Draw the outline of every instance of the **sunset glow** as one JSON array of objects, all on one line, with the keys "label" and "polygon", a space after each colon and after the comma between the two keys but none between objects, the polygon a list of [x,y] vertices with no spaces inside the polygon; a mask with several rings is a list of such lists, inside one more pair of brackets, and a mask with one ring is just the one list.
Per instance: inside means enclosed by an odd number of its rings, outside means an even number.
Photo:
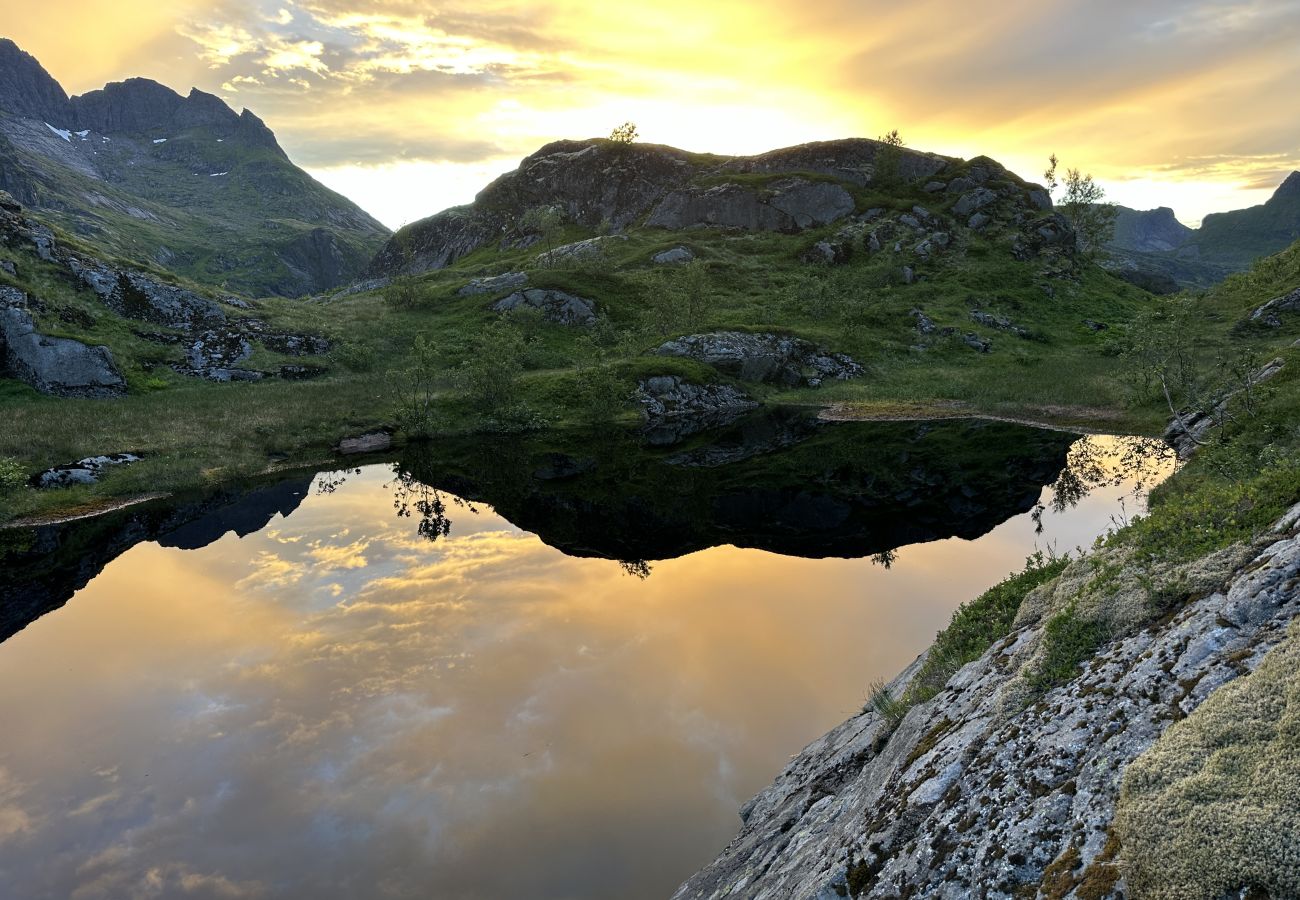
[{"label": "sunset glow", "polygon": [[911,147],[962,156],[991,155],[1032,179],[1050,152],[1099,175],[1117,201],[1134,206],[1172,205],[1185,222],[1195,223],[1207,212],[1260,203],[1300,161],[1300,124],[1277,105],[1297,77],[1300,2],[1010,2],[979,10],[947,0],[901,5],[843,0],[813,5],[782,0],[594,4],[577,0],[493,0],[455,7],[400,0],[225,0],[220,3],[54,0],[37,10],[22,5],[6,14],[6,34],[43,61],[72,94],[135,75],[151,77],[184,92],[193,84],[258,113],[277,133],[290,156],[393,226],[470,199],[482,184],[549,140],[603,135],[624,119],[637,122],[643,139],[701,151],[745,154],[805,141],[900,130]]}]

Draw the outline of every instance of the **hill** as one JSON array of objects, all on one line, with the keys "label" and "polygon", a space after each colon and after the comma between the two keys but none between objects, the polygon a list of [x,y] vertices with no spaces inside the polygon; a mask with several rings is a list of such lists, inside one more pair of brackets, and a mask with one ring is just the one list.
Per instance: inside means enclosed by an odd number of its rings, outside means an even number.
[{"label": "hill", "polygon": [[194,89],[185,97],[151,80],[134,78],[71,99],[39,63],[8,40],[0,39],[0,189],[74,234],[112,254],[164,267],[200,283],[257,296],[310,294],[355,280],[387,235],[387,230],[352,202],[324,187],[291,163],[268,127],[248,109],[236,114],[219,98]]},{"label": "hill", "polygon": [[[203,300],[191,321],[153,321],[136,288],[143,278],[171,284],[167,273],[102,256],[23,209],[0,239],[0,282],[18,292],[38,334],[106,348],[125,383],[108,402],[27,377],[13,365],[0,385],[0,410],[16,428],[0,438],[0,454],[25,473],[102,454],[132,452],[142,459],[90,486],[11,493],[0,514],[23,515],[139,492],[181,489],[217,471],[230,478],[294,460],[311,461],[347,435],[381,428],[401,441],[487,431],[564,433],[594,427],[632,428],[654,446],[672,446],[766,404],[821,407],[834,418],[985,415],[1153,431],[1163,424],[1158,397],[1131,404],[1120,364],[1130,326],[1154,300],[1077,254],[1073,232],[1042,190],[987,158],[958,160],[856,139],[789,148],[754,157],[709,157],[670,148],[595,140],[552,143],[485,188],[471,207],[441,213],[396,234],[371,264],[371,281],[306,301],[255,300],[179,282],[175,287]],[[207,328],[208,303],[221,309],[225,321]],[[102,269],[119,273],[113,283],[79,273]]]}]

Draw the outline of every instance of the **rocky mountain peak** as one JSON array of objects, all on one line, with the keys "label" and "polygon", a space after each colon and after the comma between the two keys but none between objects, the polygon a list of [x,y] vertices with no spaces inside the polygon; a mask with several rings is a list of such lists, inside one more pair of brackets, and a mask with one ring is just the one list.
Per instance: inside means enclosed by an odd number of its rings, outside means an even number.
[{"label": "rocky mountain peak", "polygon": [[35,58],[21,49],[12,40],[0,38],[0,109],[20,116],[65,123],[69,113],[69,99],[61,86],[41,65]]},{"label": "rocky mountain peak", "polygon": [[1271,203],[1280,201],[1287,202],[1300,202],[1300,171],[1293,171],[1278,188],[1269,202]]}]

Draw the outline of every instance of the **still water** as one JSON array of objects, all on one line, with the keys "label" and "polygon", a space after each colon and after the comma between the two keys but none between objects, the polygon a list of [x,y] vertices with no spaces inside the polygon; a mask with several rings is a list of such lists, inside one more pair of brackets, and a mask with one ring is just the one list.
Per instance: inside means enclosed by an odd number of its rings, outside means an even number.
[{"label": "still water", "polygon": [[770,419],[666,448],[632,448],[606,436],[566,447],[518,441],[443,447],[419,457],[342,472],[301,475],[10,541],[0,605],[0,896],[7,898],[237,897],[664,898],[736,833],[738,807],[773,778],[793,752],[861,708],[870,682],[894,675],[926,647],[957,606],[1019,567],[1034,549],[1074,550],[1141,508],[1142,492],[1170,471],[1145,445],[984,423],[823,425]]}]

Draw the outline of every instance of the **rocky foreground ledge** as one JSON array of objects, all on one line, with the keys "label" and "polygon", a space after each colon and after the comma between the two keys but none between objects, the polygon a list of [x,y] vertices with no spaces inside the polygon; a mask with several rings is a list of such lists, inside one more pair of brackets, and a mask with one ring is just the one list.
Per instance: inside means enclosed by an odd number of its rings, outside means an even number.
[{"label": "rocky foreground ledge", "polygon": [[[1154,623],[1143,610],[1151,581],[1121,552],[1107,547],[1069,565],[1060,577],[1026,596],[1010,634],[952,677],[940,694],[911,708],[896,728],[873,708],[848,721],[804,749],[769,787],[742,808],[743,830],[713,863],[682,886],[674,898],[941,898],[1277,897],[1300,896],[1300,801],[1293,755],[1278,751],[1295,740],[1300,694],[1300,628],[1291,625],[1300,609],[1300,505],[1259,542],[1229,548],[1184,567],[1184,587],[1194,598]],[[1041,668],[1048,633],[1073,609],[1107,622],[1113,637],[1068,682],[1045,693],[1033,693],[1031,672]],[[924,664],[923,655],[889,687],[899,697]]]}]

